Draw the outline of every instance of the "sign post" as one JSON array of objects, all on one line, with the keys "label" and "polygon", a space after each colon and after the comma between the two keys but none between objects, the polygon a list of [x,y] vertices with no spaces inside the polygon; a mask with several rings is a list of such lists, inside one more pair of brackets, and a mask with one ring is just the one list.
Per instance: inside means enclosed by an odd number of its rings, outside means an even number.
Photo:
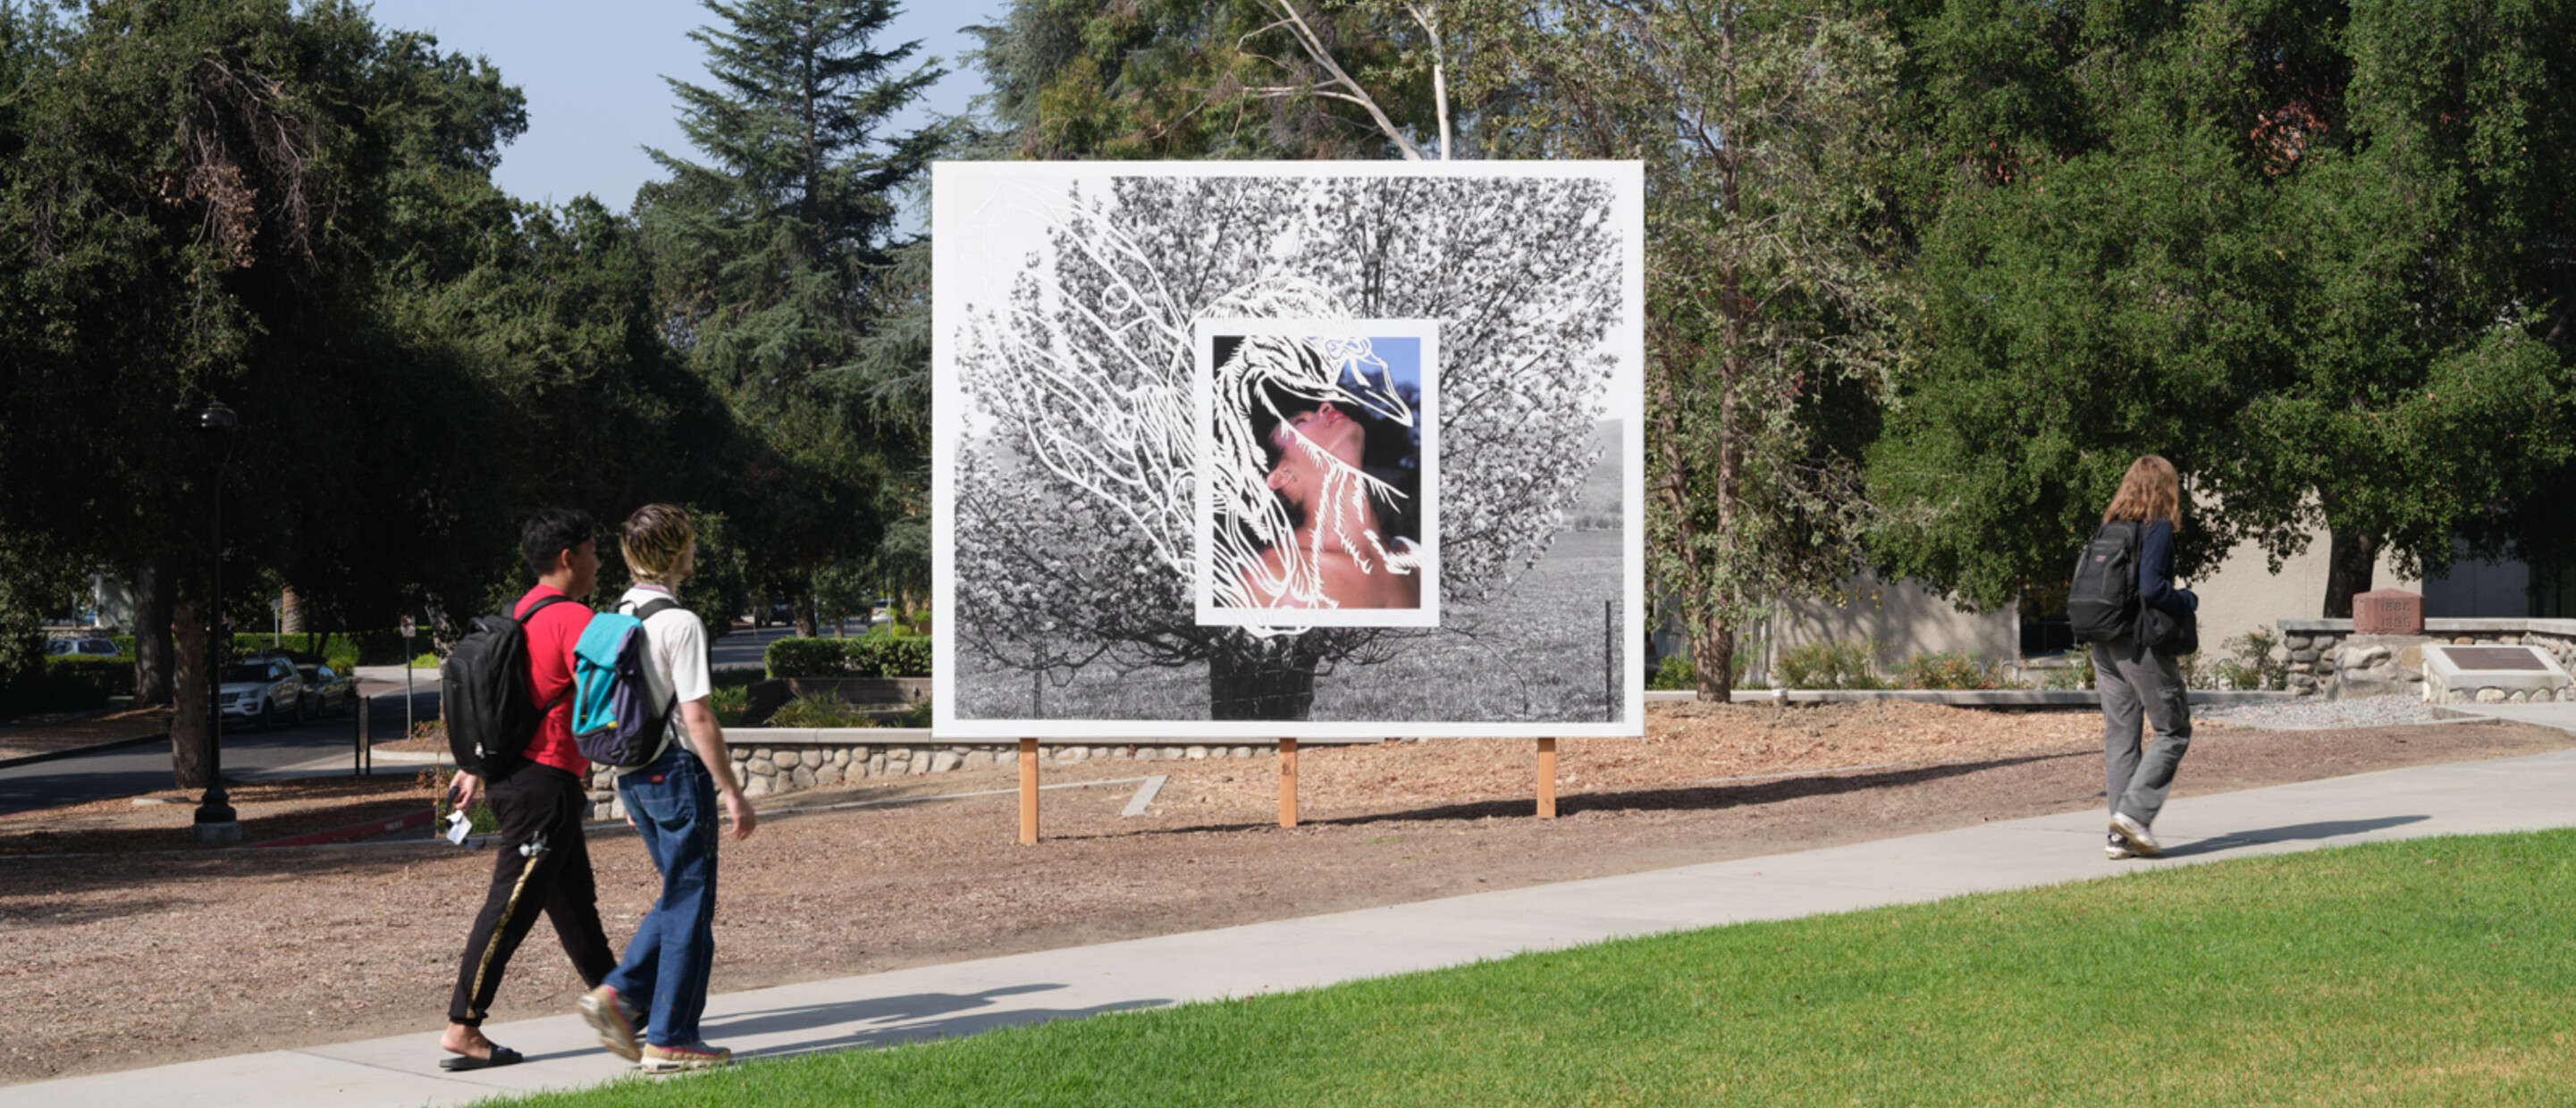
[{"label": "sign post", "polygon": [[405,640],[403,664],[405,675],[405,739],[410,738],[414,731],[413,709],[412,660],[411,641],[416,635],[416,625],[413,617],[406,615],[400,619],[400,635]]}]

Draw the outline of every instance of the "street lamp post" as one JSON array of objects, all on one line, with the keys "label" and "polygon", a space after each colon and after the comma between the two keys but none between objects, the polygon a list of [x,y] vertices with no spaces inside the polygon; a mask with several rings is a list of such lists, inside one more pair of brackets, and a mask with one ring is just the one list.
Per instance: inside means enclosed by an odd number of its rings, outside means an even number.
[{"label": "street lamp post", "polygon": [[208,786],[195,813],[192,836],[199,843],[225,843],[241,841],[243,831],[223,785],[221,762],[221,704],[222,664],[225,648],[222,634],[228,623],[225,617],[223,589],[223,557],[220,515],[222,480],[232,452],[240,421],[234,411],[217,401],[199,413],[199,430],[216,436],[223,447],[213,480],[212,541],[212,580],[208,643]]}]

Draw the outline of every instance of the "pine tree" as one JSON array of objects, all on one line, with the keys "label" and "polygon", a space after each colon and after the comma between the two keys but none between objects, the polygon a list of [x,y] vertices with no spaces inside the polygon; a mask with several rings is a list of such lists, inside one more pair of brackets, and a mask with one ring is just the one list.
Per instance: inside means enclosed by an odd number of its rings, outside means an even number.
[{"label": "pine tree", "polygon": [[905,69],[919,43],[873,48],[896,9],[886,0],[708,0],[722,24],[691,33],[708,50],[711,87],[671,82],[683,105],[681,127],[705,161],[649,151],[674,176],[644,188],[636,208],[660,260],[667,335],[748,423],[769,428],[770,449],[749,473],[759,503],[740,516],[755,574],[798,600],[799,633],[813,633],[809,575],[823,563],[873,547],[892,504],[886,478],[902,420],[881,419],[859,370],[887,302],[880,288],[906,238],[898,232],[899,192],[919,178],[946,135],[937,127],[889,137],[887,120],[944,73],[926,65]]}]

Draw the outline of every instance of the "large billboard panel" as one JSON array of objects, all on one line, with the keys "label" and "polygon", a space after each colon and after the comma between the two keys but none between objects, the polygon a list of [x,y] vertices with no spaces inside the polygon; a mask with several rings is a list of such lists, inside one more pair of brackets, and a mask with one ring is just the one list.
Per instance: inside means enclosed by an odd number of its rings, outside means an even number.
[{"label": "large billboard panel", "polygon": [[943,163],[934,170],[934,603],[938,618],[934,730],[958,737],[1055,739],[1633,735],[1642,733],[1642,181],[1634,163]]}]

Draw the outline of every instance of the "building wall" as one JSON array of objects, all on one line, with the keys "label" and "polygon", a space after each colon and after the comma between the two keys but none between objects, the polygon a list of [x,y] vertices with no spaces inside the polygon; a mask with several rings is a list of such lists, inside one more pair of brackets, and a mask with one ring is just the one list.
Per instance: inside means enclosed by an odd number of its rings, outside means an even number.
[{"label": "building wall", "polygon": [[[1876,640],[1881,672],[1891,672],[1912,654],[1957,650],[1995,662],[2020,658],[2019,616],[2012,607],[1995,613],[1964,612],[1911,580],[1889,584],[1864,575],[1837,597],[1783,603],[1780,615],[1765,628],[1765,641],[1747,645],[1761,652],[1747,676],[1759,680],[1778,651],[1821,641],[1863,638]],[[2227,641],[2257,629],[2272,633],[2281,619],[2313,619],[2321,616],[2327,571],[2328,538],[2320,531],[2302,554],[2285,560],[2278,574],[2270,571],[2260,547],[2248,543],[2231,552],[2215,573],[2182,583],[2199,595],[2200,636],[2205,652],[2223,652]],[[2519,563],[2456,562],[2448,579],[2423,580],[2399,575],[2392,560],[2383,556],[2370,587],[2406,589],[2427,594],[2427,617],[2524,616],[2527,570]],[[1653,637],[1652,654],[1688,654],[1687,636],[1675,628]]]},{"label": "building wall", "polygon": [[[2199,581],[2183,581],[2199,597],[2200,639],[2205,651],[2224,651],[2224,642],[2259,628],[2269,632],[2279,619],[2315,619],[2322,615],[2327,573],[2329,538],[2320,530],[2313,537],[2304,553],[2285,560],[2278,575],[2270,572],[2260,546],[2244,543],[2231,552],[2216,572]],[[2391,560],[2383,555],[2374,573],[2371,589],[2394,588],[2423,592],[2424,581],[2400,576]]]},{"label": "building wall", "polygon": [[1914,654],[1955,650],[1994,662],[2016,658],[2019,652],[2019,620],[2013,607],[1992,613],[1966,612],[1910,579],[1889,583],[1867,575],[1853,581],[1841,598],[1786,602],[1772,625],[1771,650],[1791,649],[1814,642],[1864,638],[1876,641],[1881,672],[1892,672]]}]

